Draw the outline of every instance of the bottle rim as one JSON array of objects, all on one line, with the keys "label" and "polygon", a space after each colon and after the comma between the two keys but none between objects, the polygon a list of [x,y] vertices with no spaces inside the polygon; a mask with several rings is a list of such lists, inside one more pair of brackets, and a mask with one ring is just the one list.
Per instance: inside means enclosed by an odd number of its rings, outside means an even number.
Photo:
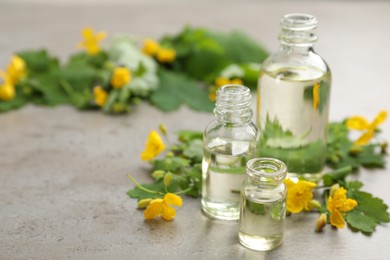
[{"label": "bottle rim", "polygon": [[[258,177],[268,179],[272,179],[276,181],[280,181],[282,180],[286,177],[287,173],[287,167],[284,162],[280,160],[275,158],[270,158],[264,157],[262,158],[254,158],[248,161],[246,165],[247,172],[247,176],[248,175],[252,177]],[[268,172],[263,170],[266,169],[270,169],[273,171]]]},{"label": "bottle rim", "polygon": [[312,15],[303,13],[291,13],[283,16],[281,20],[281,24],[282,28],[290,30],[311,30],[316,28],[318,23],[318,21],[316,17]]}]

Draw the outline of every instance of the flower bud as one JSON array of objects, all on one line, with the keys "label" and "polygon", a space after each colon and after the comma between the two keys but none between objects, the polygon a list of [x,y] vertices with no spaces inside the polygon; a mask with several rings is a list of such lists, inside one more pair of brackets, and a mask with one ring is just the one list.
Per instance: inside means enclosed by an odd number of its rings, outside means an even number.
[{"label": "flower bud", "polygon": [[312,200],[309,202],[309,206],[310,210],[313,209],[320,209],[321,207],[321,203],[317,200]]},{"label": "flower bud", "polygon": [[337,182],[337,184],[332,185],[330,191],[330,195],[332,198],[334,194],[340,187],[340,186]]},{"label": "flower bud", "polygon": [[164,136],[168,135],[167,134],[167,129],[165,124],[160,124],[159,127],[159,129]]},{"label": "flower bud", "polygon": [[362,146],[354,145],[350,148],[349,153],[349,154],[353,155],[357,155],[358,154],[363,150]]},{"label": "flower bud", "polygon": [[171,158],[174,157],[174,153],[172,152],[168,152],[166,155],[167,158]]},{"label": "flower bud", "polygon": [[165,187],[167,187],[171,184],[173,177],[171,172],[167,172],[169,173],[165,174],[164,179],[164,183]]},{"label": "flower bud", "polygon": [[161,170],[157,170],[153,172],[152,175],[153,178],[157,179],[161,178],[165,175],[165,171]]},{"label": "flower bud", "polygon": [[318,219],[317,218],[316,225],[316,231],[318,232],[322,231],[322,229],[326,226],[327,222],[327,217],[325,213],[323,213],[323,215],[322,213]]},{"label": "flower bud", "polygon": [[145,198],[147,199],[143,199],[138,202],[138,208],[142,209],[148,207],[146,206],[150,206],[149,205],[153,199],[149,198]]}]

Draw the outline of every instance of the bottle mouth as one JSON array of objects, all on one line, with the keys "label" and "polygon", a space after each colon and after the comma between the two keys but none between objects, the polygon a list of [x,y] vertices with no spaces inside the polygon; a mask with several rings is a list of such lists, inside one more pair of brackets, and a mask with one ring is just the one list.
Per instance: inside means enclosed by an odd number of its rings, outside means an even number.
[{"label": "bottle mouth", "polygon": [[308,14],[300,13],[293,13],[291,14],[287,14],[283,16],[281,20],[281,24],[282,28],[292,30],[310,30],[315,29],[318,23],[318,21],[316,17],[312,15]]},{"label": "bottle mouth", "polygon": [[301,46],[310,45],[317,41],[317,37],[315,33],[315,30],[317,26],[318,22],[317,18],[313,15],[300,13],[293,13],[291,14],[287,14],[283,16],[281,20],[281,24],[282,30],[279,36],[279,38],[282,42],[286,44],[297,45],[303,45]]},{"label": "bottle mouth", "polygon": [[257,177],[266,182],[271,181],[281,182],[285,178],[287,174],[287,166],[281,161],[277,159],[273,158],[254,158],[250,160],[246,164],[247,174],[251,177]]}]

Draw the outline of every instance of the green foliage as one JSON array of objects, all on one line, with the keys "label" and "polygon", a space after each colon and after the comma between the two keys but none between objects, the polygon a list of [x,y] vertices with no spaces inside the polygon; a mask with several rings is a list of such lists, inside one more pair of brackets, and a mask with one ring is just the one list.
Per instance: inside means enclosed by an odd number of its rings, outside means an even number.
[{"label": "green foliage", "polygon": [[205,111],[209,112],[213,110],[214,105],[208,98],[207,92],[201,89],[198,82],[180,73],[174,72],[169,72],[165,70],[161,70],[159,74],[160,78],[160,83],[158,88],[151,96],[151,103],[160,109],[164,111],[172,111],[178,109],[183,103],[195,110],[201,111]]},{"label": "green foliage", "polygon": [[335,122],[329,124],[328,132],[327,161],[328,166],[337,169],[342,167],[349,166],[354,170],[357,170],[361,166],[369,168],[381,168],[385,167],[386,161],[384,152],[381,148],[381,144],[377,143],[374,143],[363,146],[355,146],[349,138],[349,132],[347,127],[344,122]]},{"label": "green foliage", "polygon": [[390,222],[390,215],[388,211],[387,213],[388,206],[384,203],[382,199],[375,197],[369,193],[359,190],[362,186],[362,182],[351,182],[347,185],[348,193],[348,197],[356,200],[358,204],[353,210],[347,213],[346,220],[350,227],[353,229],[361,231],[365,233],[370,233],[374,232],[377,225],[382,223],[386,223]]},{"label": "green foliage", "polygon": [[346,176],[348,176],[352,171],[352,167],[350,166],[346,166],[336,170],[323,175],[322,177],[323,183],[326,186],[331,186],[334,184],[339,183],[340,185],[344,185]]},{"label": "green foliage", "polygon": [[[136,186],[128,192],[129,197],[140,199],[162,197],[164,193],[168,192],[179,193],[184,193],[189,196],[198,197],[201,192],[202,178],[201,163],[203,152],[203,144],[199,137],[199,132],[191,131],[180,131],[179,135],[183,138],[180,144],[171,147],[171,151],[165,158],[152,161],[152,176],[155,180],[155,183],[150,184],[142,184],[141,186],[156,192],[158,193],[147,192]],[[167,175],[170,175],[170,185],[164,185],[164,180]]]},{"label": "green foliage", "polygon": [[20,52],[16,54],[21,57],[25,62],[30,74],[40,74],[45,73],[49,71],[54,70],[59,68],[59,60],[55,57],[51,56],[45,49],[40,49],[42,50],[28,50]]},{"label": "green foliage", "polygon": [[220,71],[228,65],[234,63],[238,64],[243,63],[262,63],[268,55],[268,52],[256,42],[243,33],[238,31],[230,33],[215,32],[204,28],[198,28],[186,27],[179,34],[172,36],[166,36],[161,40],[162,44],[173,47],[177,53],[177,58],[172,66],[173,70],[185,73],[199,80],[209,81],[216,77]]}]

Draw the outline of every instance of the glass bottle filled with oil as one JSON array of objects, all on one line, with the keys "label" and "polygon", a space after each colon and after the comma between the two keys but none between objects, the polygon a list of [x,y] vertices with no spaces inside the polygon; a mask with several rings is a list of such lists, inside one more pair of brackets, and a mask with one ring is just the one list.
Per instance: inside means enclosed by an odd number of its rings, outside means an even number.
[{"label": "glass bottle filled with oil", "polygon": [[270,250],[277,247],[282,243],[284,230],[284,222],[286,211],[286,187],[283,181],[287,173],[287,168],[285,164],[279,160],[271,158],[255,158],[248,161],[246,171],[248,177],[242,186],[241,193],[241,208],[240,212],[239,239],[240,243],[246,247],[255,250],[263,251]]},{"label": "glass bottle filled with oil", "polygon": [[258,88],[257,124],[260,130],[259,147],[259,156],[276,158],[285,162],[289,170],[289,177],[296,177],[303,176],[311,180],[317,180],[324,166],[326,157],[326,144],[331,78],[331,74],[327,64],[319,55],[314,52],[313,46],[317,39],[315,32],[317,20],[314,16],[306,14],[286,14],[281,21],[281,32],[279,36],[281,44],[279,51],[270,56],[263,64],[259,75]]},{"label": "glass bottle filled with oil", "polygon": [[242,183],[245,179],[245,174],[246,164],[249,159],[254,158],[256,154],[257,136],[257,128],[255,124],[251,122],[252,116],[251,103],[252,97],[249,88],[241,85],[225,85],[218,89],[217,93],[216,106],[214,112],[216,119],[209,123],[204,132],[204,155],[202,163],[202,210],[208,216],[215,219],[230,220],[237,220],[239,216],[240,189]]}]

